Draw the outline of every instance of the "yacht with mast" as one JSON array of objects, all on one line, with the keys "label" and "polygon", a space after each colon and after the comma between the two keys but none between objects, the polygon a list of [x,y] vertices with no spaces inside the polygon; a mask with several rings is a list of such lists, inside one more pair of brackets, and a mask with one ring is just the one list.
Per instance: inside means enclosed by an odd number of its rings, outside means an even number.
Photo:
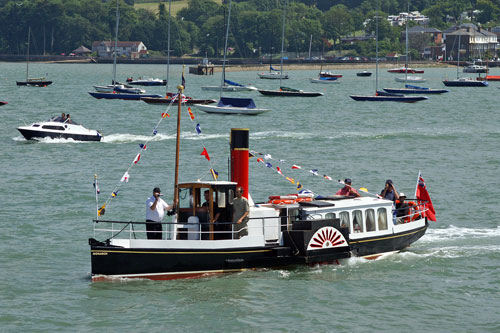
[{"label": "yacht with mast", "polygon": [[30,46],[31,32],[31,26],[29,26],[28,33],[27,47],[26,68],[26,80],[24,81],[16,81],[17,86],[28,86],[45,87],[51,84],[52,84],[52,80],[48,80],[44,77],[36,78],[30,78],[29,75]]}]

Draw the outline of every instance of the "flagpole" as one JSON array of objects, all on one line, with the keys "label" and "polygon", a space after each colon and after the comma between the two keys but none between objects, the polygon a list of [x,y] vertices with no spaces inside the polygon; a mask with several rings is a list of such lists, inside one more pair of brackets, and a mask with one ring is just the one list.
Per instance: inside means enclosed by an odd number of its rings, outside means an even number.
[{"label": "flagpole", "polygon": [[173,203],[175,209],[176,207],[177,209],[179,196],[178,195],[178,174],[179,164],[180,142],[180,129],[181,111],[182,95],[184,88],[184,86],[180,85],[176,88],[178,88],[178,106],[177,129],[176,147],[175,168],[174,191],[174,199]]},{"label": "flagpole", "polygon": [[421,174],[421,171],[419,170],[417,178],[416,186],[415,191],[414,198],[416,198],[417,194],[418,185]]},{"label": "flagpole", "polygon": [[95,189],[96,207],[96,220],[99,219],[99,215],[98,213],[99,209],[98,200],[98,187],[97,178],[97,174],[94,174],[94,181]]}]

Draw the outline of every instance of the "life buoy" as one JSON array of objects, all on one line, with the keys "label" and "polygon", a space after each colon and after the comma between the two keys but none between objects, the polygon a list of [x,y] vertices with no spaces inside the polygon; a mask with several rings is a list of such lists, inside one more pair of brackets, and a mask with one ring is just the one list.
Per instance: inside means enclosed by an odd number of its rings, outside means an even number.
[{"label": "life buoy", "polygon": [[298,197],[296,200],[296,202],[311,202],[313,198],[309,197]]},{"label": "life buoy", "polygon": [[296,202],[295,200],[289,199],[273,199],[275,200],[270,200],[270,203],[278,205],[283,205],[292,204]]},{"label": "life buoy", "polygon": [[[405,222],[408,222],[414,221],[420,218],[420,211],[418,206],[415,202],[411,201],[408,202],[409,210],[409,215],[405,220]],[[406,220],[407,218],[407,221]]]}]

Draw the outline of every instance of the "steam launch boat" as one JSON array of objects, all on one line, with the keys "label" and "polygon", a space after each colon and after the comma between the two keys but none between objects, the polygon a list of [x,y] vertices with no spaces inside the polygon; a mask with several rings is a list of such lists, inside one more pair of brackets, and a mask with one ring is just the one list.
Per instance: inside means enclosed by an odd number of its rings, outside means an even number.
[{"label": "steam launch boat", "polygon": [[19,132],[28,140],[44,138],[50,138],[54,139],[58,138],[67,139],[72,139],[76,141],[100,141],[104,138],[99,131],[88,129],[79,124],[78,124],[73,121],[69,122],[66,119],[62,119],[59,115],[58,117],[54,117],[44,122],[37,122],[27,125],[18,127]]},{"label": "steam launch boat", "polygon": [[[374,258],[383,254],[403,250],[424,235],[428,226],[424,210],[415,205],[400,224],[393,223],[393,202],[376,197],[347,197],[343,196],[323,197],[308,195],[271,196],[268,202],[255,203],[249,193],[248,176],[249,164],[249,129],[232,129],[230,140],[230,181],[198,181],[175,184],[174,207],[172,222],[162,222],[166,228],[161,239],[146,239],[144,226],[147,222],[116,221],[98,219],[94,220],[94,238],[89,239],[91,258],[91,273],[93,282],[117,278],[146,278],[156,280],[199,277],[217,273],[232,272],[265,267],[283,267],[288,265],[338,263],[352,256]],[[243,196],[249,200],[249,220],[244,228],[237,232],[237,224],[232,222],[233,206],[237,185],[244,188]],[[208,190],[207,203],[202,202],[203,195]],[[218,221],[213,223],[215,214],[219,215]]]}]

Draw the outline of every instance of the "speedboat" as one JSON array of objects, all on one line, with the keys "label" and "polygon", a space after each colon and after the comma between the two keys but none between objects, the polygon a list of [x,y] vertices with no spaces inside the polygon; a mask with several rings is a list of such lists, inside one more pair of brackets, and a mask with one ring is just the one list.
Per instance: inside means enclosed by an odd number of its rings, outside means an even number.
[{"label": "speedboat", "polygon": [[54,138],[72,139],[76,141],[100,141],[103,139],[103,135],[99,131],[88,129],[79,124],[72,121],[69,123],[60,117],[54,117],[44,122],[37,122],[27,125],[18,127],[19,132],[28,140],[44,138]]},{"label": "speedboat", "polygon": [[166,80],[155,78],[140,77],[139,79],[135,80],[132,78],[127,78],[127,83],[133,85],[152,86],[165,86],[166,84]]},{"label": "speedboat", "polygon": [[463,69],[463,72],[466,73],[488,73],[488,67],[483,65],[472,64],[467,66],[466,65]]}]

